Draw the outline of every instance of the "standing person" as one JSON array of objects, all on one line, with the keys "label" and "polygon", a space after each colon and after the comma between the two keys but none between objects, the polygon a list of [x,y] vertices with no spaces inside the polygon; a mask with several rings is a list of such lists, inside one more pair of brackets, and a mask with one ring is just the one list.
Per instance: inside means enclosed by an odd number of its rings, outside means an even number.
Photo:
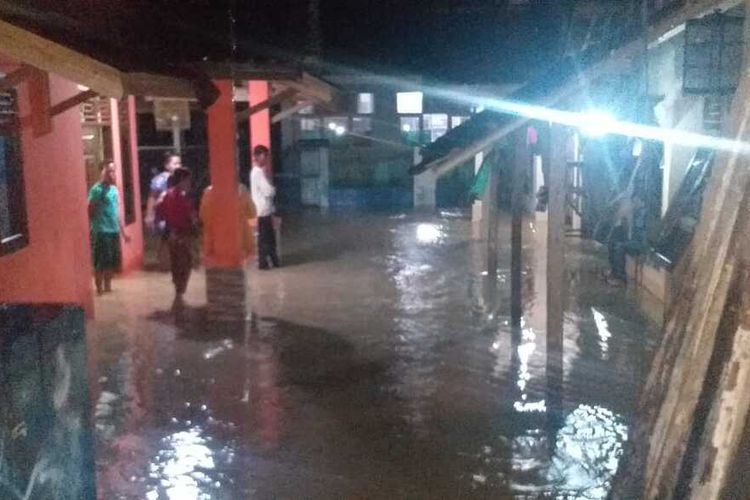
[{"label": "standing person", "polygon": [[188,284],[192,268],[193,235],[196,222],[194,204],[190,194],[191,182],[191,173],[189,169],[180,166],[172,174],[170,181],[171,186],[158,204],[157,211],[161,219],[165,221],[168,238],[168,244],[172,277],[175,288],[175,304],[181,303]]},{"label": "standing person", "polygon": [[160,238],[157,250],[157,256],[160,267],[164,270],[168,267],[167,234],[166,227],[163,221],[159,220],[157,216],[156,207],[160,199],[166,192],[170,186],[169,181],[170,177],[174,171],[182,166],[180,155],[170,152],[164,154],[163,170],[151,179],[149,194],[147,201],[145,221],[147,227],[152,234],[157,234]]},{"label": "standing person", "polygon": [[90,189],[88,197],[88,208],[90,224],[93,266],[95,271],[95,284],[98,295],[111,291],[111,281],[113,274],[119,270],[121,264],[120,237],[122,236],[127,243],[131,240],[125,232],[120,219],[119,210],[119,197],[116,185],[116,175],[114,161],[105,161],[102,168],[100,181]]},{"label": "standing person", "polygon": [[275,188],[270,180],[272,176],[270,168],[269,148],[263,145],[258,145],[253,150],[253,167],[251,171],[251,195],[256,208],[258,224],[258,263],[259,269],[265,270],[269,268],[269,263],[275,267],[281,267],[277,253],[276,242],[273,220]]}]

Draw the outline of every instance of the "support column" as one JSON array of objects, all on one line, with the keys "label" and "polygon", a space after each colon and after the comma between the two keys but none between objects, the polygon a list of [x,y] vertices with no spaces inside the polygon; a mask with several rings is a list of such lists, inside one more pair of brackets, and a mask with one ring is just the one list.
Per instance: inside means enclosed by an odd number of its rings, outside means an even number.
[{"label": "support column", "polygon": [[[263,145],[271,150],[271,128],[270,107],[265,108],[250,115],[249,120],[250,148],[250,155],[256,146]],[[266,101],[270,98],[270,85],[268,81],[264,80],[252,80],[248,82],[248,104],[250,108]],[[282,246],[281,231],[281,218],[275,215],[274,220],[274,227],[276,235],[277,251],[280,258],[282,257],[281,244]],[[269,159],[272,173],[274,169],[272,151]],[[277,187],[277,200],[278,198],[278,185]]]},{"label": "support column", "polygon": [[246,281],[242,243],[242,220],[238,195],[239,183],[236,161],[236,137],[232,81],[227,80],[215,81],[216,86],[220,91],[220,95],[216,102],[207,109],[209,162],[211,182],[211,204],[210,231],[214,235],[211,254],[207,256],[206,285],[209,319],[220,321],[245,321],[248,315]]},{"label": "support column", "polygon": [[[270,149],[271,147],[271,129],[270,110],[267,106],[265,109],[256,112],[249,116],[250,150],[259,145],[264,145]],[[248,94],[249,108],[268,100],[270,94],[268,81],[262,80],[253,80],[248,82]]]},{"label": "support column", "polygon": [[524,182],[529,163],[529,156],[526,141],[526,130],[522,129],[522,133],[515,134],[514,141],[515,145],[513,163],[512,189],[511,258],[511,320],[513,326],[519,326],[523,315],[522,304],[522,240],[524,205]]},{"label": "support column", "polygon": [[565,266],[565,184],[566,172],[565,149],[565,131],[561,126],[552,124],[549,133],[547,158],[549,162],[547,183],[549,195],[548,212],[547,256],[547,362],[548,410],[551,418],[557,420],[562,417],[563,372],[563,321],[566,271]]},{"label": "support column", "polygon": [[[477,222],[481,221],[483,212],[481,200],[476,200],[472,205],[472,221]],[[476,177],[481,168],[481,166],[484,160],[484,156],[483,151],[475,155],[474,162],[474,173]]]},{"label": "support column", "polygon": [[485,196],[482,202],[485,209],[483,214],[485,225],[487,241],[487,271],[489,277],[496,276],[498,263],[498,210],[497,201],[499,178],[499,151],[494,151],[490,160],[487,186],[485,192]]}]

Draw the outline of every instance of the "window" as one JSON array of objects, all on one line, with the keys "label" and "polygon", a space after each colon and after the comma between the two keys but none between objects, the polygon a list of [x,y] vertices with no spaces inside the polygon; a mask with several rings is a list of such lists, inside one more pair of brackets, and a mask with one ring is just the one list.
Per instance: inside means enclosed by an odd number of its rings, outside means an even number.
[{"label": "window", "polygon": [[451,128],[455,128],[459,126],[465,122],[468,121],[468,117],[464,116],[451,116]]},{"label": "window", "polygon": [[399,92],[397,95],[397,112],[400,114],[421,114],[422,110],[423,92]]},{"label": "window", "polygon": [[135,209],[135,201],[133,181],[133,172],[131,154],[131,143],[128,98],[123,98],[119,103],[118,110],[120,129],[121,163],[121,171],[123,191],[123,198],[125,218],[125,224],[128,225],[134,223],[136,218]]},{"label": "window", "polygon": [[448,114],[425,114],[423,120],[423,126],[425,134],[425,140],[429,142],[433,142],[443,135],[448,131]]},{"label": "window", "polygon": [[408,116],[406,117],[400,117],[400,126],[402,139],[406,142],[412,144],[419,144],[421,131],[420,122],[420,117],[416,116]]},{"label": "window", "polygon": [[357,114],[370,114],[374,113],[374,94],[370,93],[359,93],[357,96]]},{"label": "window", "polygon": [[15,91],[0,92],[0,255],[12,253],[28,245],[28,234],[26,220],[26,210],[23,178],[22,155],[20,145],[20,129],[18,121],[18,112],[16,95]]},{"label": "window", "polygon": [[317,139],[321,138],[321,120],[318,118],[301,118],[300,123],[301,139]]},{"label": "window", "polygon": [[372,123],[371,118],[367,117],[353,117],[352,120],[352,132],[355,134],[361,134],[359,135],[369,134],[372,130]]}]

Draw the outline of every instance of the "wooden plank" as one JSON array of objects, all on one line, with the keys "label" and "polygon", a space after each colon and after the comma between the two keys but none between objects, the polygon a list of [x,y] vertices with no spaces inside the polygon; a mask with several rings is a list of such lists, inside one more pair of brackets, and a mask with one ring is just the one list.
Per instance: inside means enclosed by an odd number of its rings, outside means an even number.
[{"label": "wooden plank", "polygon": [[566,286],[565,249],[565,181],[566,177],[565,146],[565,129],[561,126],[552,124],[549,131],[548,150],[545,160],[549,161],[547,186],[549,195],[548,208],[547,259],[547,316],[546,329],[547,363],[548,411],[552,419],[562,417],[563,371],[563,328]]},{"label": "wooden plank", "polygon": [[236,119],[238,123],[243,122],[249,119],[249,117],[256,113],[264,110],[281,103],[286,100],[294,97],[299,91],[295,88],[287,88],[273,95],[266,100],[241,111],[236,114]]},{"label": "wooden plank", "polygon": [[73,82],[83,85],[94,90],[101,95],[117,98],[123,97],[124,93],[121,72],[112,67],[4,21],[0,21],[0,52],[7,56],[45,71],[59,75]]},{"label": "wooden plank", "polygon": [[513,326],[519,326],[523,315],[522,304],[522,271],[523,265],[522,254],[525,176],[528,169],[530,157],[526,142],[525,130],[522,128],[514,137],[514,152],[512,172],[512,184],[511,209],[512,213],[511,230],[511,322]]},{"label": "wooden plank", "polygon": [[27,86],[29,94],[31,130],[34,137],[40,137],[45,135],[51,133],[53,129],[50,112],[50,93],[49,76],[46,72],[39,70],[35,70],[33,75],[28,79]]},{"label": "wooden plank", "polygon": [[[734,248],[738,237],[737,227],[750,176],[750,159],[730,152],[718,152],[704,198],[701,216],[689,253],[689,260],[683,267],[675,300],[668,312],[663,337],[654,359],[638,408],[639,419],[631,430],[630,442],[637,445],[626,460],[626,467],[633,479],[624,479],[616,498],[626,498],[627,491],[640,490],[644,498],[672,498],[678,480],[689,437],[693,429],[695,414],[716,340],[719,323],[723,313],[737,264]],[[733,104],[729,122],[724,135],[742,141],[750,141],[750,78],[745,67]],[[642,489],[638,484],[641,471],[644,477]]]},{"label": "wooden plank", "polygon": [[[729,477],[731,469],[738,455],[747,418],[750,413],[750,393],[747,389],[750,385],[750,268],[746,261],[735,285],[740,288],[739,309],[732,312],[736,319],[731,320],[733,332],[722,332],[722,335],[732,335],[731,354],[724,366],[717,385],[717,392],[706,423],[690,487],[690,498],[697,500],[721,498],[730,498],[730,493],[727,489],[730,483],[737,479]],[[747,256],[750,252],[750,248],[746,245],[738,254]],[[750,219],[750,214],[746,212],[745,220]]]},{"label": "wooden plank", "polygon": [[50,107],[50,116],[55,116],[64,112],[71,108],[75,107],[92,98],[97,96],[96,92],[90,89],[81,92]]},{"label": "wooden plank", "polygon": [[271,117],[271,123],[276,123],[280,122],[288,117],[293,115],[299,111],[311,105],[310,101],[301,101],[290,107],[281,111]]}]

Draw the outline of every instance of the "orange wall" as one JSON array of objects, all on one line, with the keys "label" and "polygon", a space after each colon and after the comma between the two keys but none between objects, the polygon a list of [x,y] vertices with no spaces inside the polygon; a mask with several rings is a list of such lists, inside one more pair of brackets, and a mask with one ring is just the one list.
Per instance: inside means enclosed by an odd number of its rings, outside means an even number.
[{"label": "orange wall", "polygon": [[[25,124],[22,135],[23,166],[29,237],[28,246],[12,254],[0,258],[0,302],[57,302],[82,304],[91,316],[93,305],[86,192],[80,118],[78,108],[74,108],[52,118],[53,132],[39,137],[33,137],[29,126]],[[76,85],[55,75],[50,75],[51,103],[57,103],[79,92]],[[27,84],[17,87],[21,117],[28,116],[30,111]]]},{"label": "orange wall", "polygon": [[[126,234],[131,238],[130,242],[121,241],[123,271],[126,272],[142,268],[144,253],[144,246],[139,171],[137,144],[137,135],[135,111],[135,97],[128,97],[128,111],[130,115],[130,152],[132,176],[132,185],[134,190],[135,222],[125,227]],[[124,205],[122,158],[118,105],[116,99],[111,99],[111,109],[113,120],[112,127],[113,151],[117,172],[117,184],[121,201],[120,210],[121,221],[125,222]]]}]

